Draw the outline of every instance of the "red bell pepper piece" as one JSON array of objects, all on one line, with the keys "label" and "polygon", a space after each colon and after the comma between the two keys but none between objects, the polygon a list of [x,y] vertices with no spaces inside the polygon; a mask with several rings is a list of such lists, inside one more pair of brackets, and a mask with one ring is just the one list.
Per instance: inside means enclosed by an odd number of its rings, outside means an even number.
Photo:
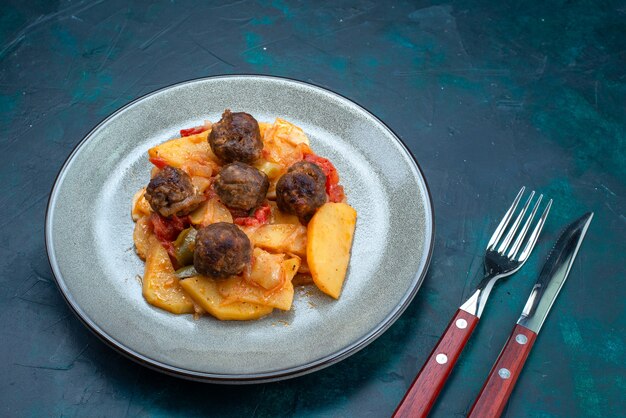
[{"label": "red bell pepper piece", "polygon": [[253,216],[235,218],[233,222],[238,225],[245,226],[259,226],[268,223],[271,215],[271,209],[268,203],[266,203],[261,206],[255,210]]},{"label": "red bell pepper piece", "polygon": [[185,129],[181,129],[180,132],[181,137],[185,137],[201,133],[209,129],[203,125],[200,126],[196,126],[191,128]]},{"label": "red bell pepper piece", "polygon": [[163,158],[159,157],[152,157],[148,160],[153,164],[159,169],[163,169],[164,167],[168,165],[166,161]]}]

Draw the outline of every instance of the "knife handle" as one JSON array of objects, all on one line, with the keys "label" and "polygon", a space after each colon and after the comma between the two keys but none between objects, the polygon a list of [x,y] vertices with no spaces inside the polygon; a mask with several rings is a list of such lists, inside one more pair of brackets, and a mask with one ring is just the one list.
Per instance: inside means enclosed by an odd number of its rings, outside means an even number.
[{"label": "knife handle", "polygon": [[537,334],[527,328],[517,324],[494,365],[485,383],[468,416],[473,418],[484,417],[499,417],[502,413],[534,343],[536,338]]},{"label": "knife handle", "polygon": [[437,397],[442,389],[456,362],[478,322],[479,318],[463,310],[459,309],[449,324],[446,330],[412,384],[394,413],[393,418],[408,417],[425,417],[433,406]]}]

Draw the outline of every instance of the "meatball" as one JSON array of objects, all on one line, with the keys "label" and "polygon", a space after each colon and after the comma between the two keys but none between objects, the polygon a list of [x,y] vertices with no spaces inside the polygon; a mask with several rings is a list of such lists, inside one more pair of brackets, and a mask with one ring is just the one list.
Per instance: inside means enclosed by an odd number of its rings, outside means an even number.
[{"label": "meatball", "polygon": [[204,199],[204,196],[198,193],[191,180],[188,174],[181,170],[170,166],[164,166],[150,181],[146,189],[145,197],[154,211],[167,218],[172,215],[183,216],[194,210]]},{"label": "meatball", "polygon": [[214,183],[214,189],[223,203],[230,208],[239,209],[247,211],[257,207],[265,200],[269,185],[269,181],[266,174],[248,165],[238,162],[234,162],[223,167],[217,176]]},{"label": "meatball", "polygon": [[277,204],[279,209],[284,212],[296,214],[303,224],[307,224],[318,208],[322,206],[327,200],[326,189],[325,191],[326,176],[318,165],[307,161],[302,161],[292,165],[288,170],[278,181],[276,186]]},{"label": "meatball", "polygon": [[198,230],[195,243],[194,256],[193,260],[195,269],[201,274],[214,278],[224,278],[241,273],[247,265],[251,263],[252,250],[252,246],[249,239],[246,234],[233,224],[224,222],[218,222],[202,228]]},{"label": "meatball", "polygon": [[208,140],[212,150],[219,159],[226,163],[237,161],[247,163],[251,163],[260,158],[263,147],[258,123],[254,117],[247,113],[241,112],[233,113],[227,108],[222,116],[221,120],[213,125]]}]

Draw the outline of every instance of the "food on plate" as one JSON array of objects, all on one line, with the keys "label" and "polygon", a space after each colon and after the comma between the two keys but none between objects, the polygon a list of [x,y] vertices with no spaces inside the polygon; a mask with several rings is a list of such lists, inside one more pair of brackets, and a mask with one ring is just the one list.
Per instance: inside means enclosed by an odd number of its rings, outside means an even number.
[{"label": "food on plate", "polygon": [[255,229],[251,235],[251,240],[255,246],[274,252],[281,253],[295,254],[301,257],[306,257],[307,239],[307,228],[300,224],[266,224]]},{"label": "food on plate", "polygon": [[236,161],[247,163],[251,163],[260,158],[262,152],[263,146],[260,133],[259,125],[255,118],[244,112],[239,112],[233,113],[227,109],[223,114],[221,120],[213,125],[209,137],[209,141],[211,148],[217,157],[223,162],[228,163]]},{"label": "food on plate", "polygon": [[314,163],[306,161],[301,161],[292,165],[288,170],[278,181],[276,187],[276,199],[279,209],[285,212],[295,214],[303,224],[307,224],[318,208],[322,206],[327,200],[325,187],[326,181],[326,177],[321,168]]},{"label": "food on plate", "polygon": [[195,313],[194,304],[191,298],[182,289],[176,276],[167,252],[159,242],[158,240],[152,238],[147,255],[146,264],[143,280],[143,295],[148,302],[153,305],[173,313],[179,314],[186,313]]},{"label": "food on plate", "polygon": [[153,210],[163,216],[167,217],[172,215],[183,216],[195,209],[205,198],[203,195],[199,194],[193,184],[189,175],[180,169],[166,165],[151,179],[147,187],[144,195]]},{"label": "food on plate", "polygon": [[269,181],[267,175],[253,167],[239,162],[234,162],[223,167],[220,172],[215,178],[214,185],[215,190],[221,201],[227,206],[231,208],[246,210],[254,209],[259,206],[265,201],[267,192],[269,187]]},{"label": "food on plate", "polygon": [[200,228],[197,232],[195,240],[195,247],[193,251],[193,264],[198,273],[216,279],[225,278],[242,273],[244,269],[250,264],[252,252],[252,247],[248,236],[240,229],[235,224],[223,222],[219,222]]},{"label": "food on plate", "polygon": [[246,302],[234,302],[226,303],[225,298],[219,291],[217,282],[206,277],[202,276],[194,276],[180,281],[181,286],[193,300],[197,302],[205,311],[220,320],[251,320],[260,318],[269,314],[273,311],[273,307],[266,305],[255,304]]},{"label": "food on plate", "polygon": [[350,253],[356,221],[356,210],[344,203],[327,203],[319,209],[308,224],[307,233],[308,238],[307,247],[307,261],[315,284],[325,293],[337,299],[341,292],[350,257]]},{"label": "food on plate", "polygon": [[257,122],[251,114],[226,110],[219,121],[181,130],[181,136],[158,145],[147,152],[153,166],[149,183],[132,197],[131,217],[136,223],[133,234],[136,252],[146,262],[143,280],[143,295],[148,303],[175,314],[209,314],[220,320],[254,320],[270,314],[274,309],[291,310],[294,298],[294,286],[316,285],[322,292],[339,299],[348,267],[356,220],[356,211],[347,204],[337,170],[329,160],[314,154],[304,130],[279,117],[272,123]]}]

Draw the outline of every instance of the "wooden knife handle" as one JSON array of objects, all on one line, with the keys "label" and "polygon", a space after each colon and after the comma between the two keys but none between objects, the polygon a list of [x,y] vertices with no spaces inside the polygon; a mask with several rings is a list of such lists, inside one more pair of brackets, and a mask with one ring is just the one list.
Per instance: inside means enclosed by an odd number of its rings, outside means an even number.
[{"label": "wooden knife handle", "polygon": [[438,395],[442,389],[455,364],[479,320],[478,317],[459,309],[449,324],[446,330],[407,392],[393,415],[394,418],[405,417],[425,417],[433,406]]},{"label": "wooden knife handle", "polygon": [[536,338],[537,334],[525,327],[516,325],[512,333],[492,369],[487,380],[473,406],[468,416],[473,418],[482,417],[500,417],[505,407],[525,362],[530,352]]}]

